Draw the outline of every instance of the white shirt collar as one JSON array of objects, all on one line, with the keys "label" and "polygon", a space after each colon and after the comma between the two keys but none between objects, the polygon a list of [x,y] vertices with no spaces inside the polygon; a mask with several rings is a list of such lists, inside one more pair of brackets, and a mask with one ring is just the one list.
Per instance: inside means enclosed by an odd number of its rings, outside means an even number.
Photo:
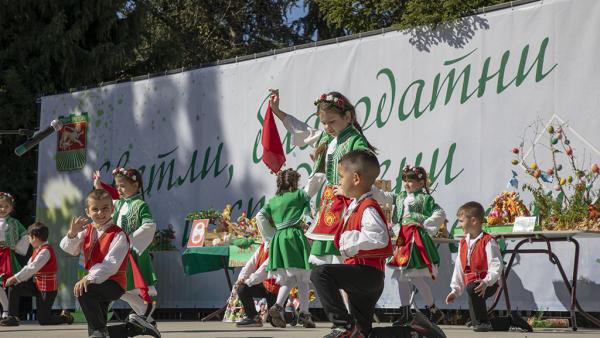
[{"label": "white shirt collar", "polygon": [[349,216],[363,199],[370,197],[373,194],[371,193],[373,192],[369,191],[360,196],[358,199],[353,199],[344,215],[344,219],[345,221],[347,220]]},{"label": "white shirt collar", "polygon": [[[473,240],[477,241],[477,240],[481,239],[484,233],[484,231],[482,231],[478,236],[473,239]],[[471,239],[470,236],[471,235],[467,233],[465,237],[465,238],[468,243]]]},{"label": "white shirt collar", "polygon": [[102,231],[103,232],[108,229],[108,226],[109,228],[111,224],[112,226],[112,219],[109,219],[106,223],[101,225],[100,227],[96,227],[95,224],[92,224],[93,228],[98,231]]}]

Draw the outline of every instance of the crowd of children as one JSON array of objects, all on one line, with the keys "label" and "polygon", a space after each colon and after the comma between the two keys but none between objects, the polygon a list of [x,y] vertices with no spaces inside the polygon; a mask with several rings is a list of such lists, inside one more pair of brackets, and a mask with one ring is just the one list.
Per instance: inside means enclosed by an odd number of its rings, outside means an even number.
[{"label": "crowd of children", "polygon": [[[443,320],[443,314],[437,307],[426,278],[436,279],[440,258],[432,238],[446,220],[446,214],[428,191],[428,175],[422,167],[406,167],[403,172],[403,191],[398,194],[383,191],[373,186],[381,171],[375,148],[367,141],[358,122],[354,108],[348,99],[338,92],[323,93],[314,101],[323,130],[315,129],[279,109],[279,91],[273,89],[270,101],[273,112],[283,123],[297,146],[314,146],[314,167],[305,187],[299,187],[300,175],[293,169],[282,170],[277,175],[275,196],[268,200],[255,217],[264,242],[239,274],[235,287],[247,316],[236,324],[241,327],[262,326],[263,322],[254,306],[253,297],[267,298],[269,322],[276,327],[286,328],[285,305],[292,288],[297,287],[299,304],[298,323],[307,328],[316,327],[309,312],[309,286],[312,282],[328,319],[334,325],[328,337],[374,337],[372,322],[376,304],[383,291],[386,270],[392,270],[391,278],[396,281],[400,303],[400,319],[393,325],[401,327],[409,325],[413,319],[412,286],[416,288],[423,299],[431,321],[437,323]],[[113,172],[115,187],[101,182],[99,171],[94,176],[94,188],[85,199],[86,218],[75,215],[59,247],[70,255],[83,255],[87,274],[75,283],[73,292],[86,318],[90,337],[113,337],[143,334],[161,337],[152,315],[155,305],[157,278],[147,249],[154,238],[156,224],[144,198],[142,176],[136,169],[116,168]],[[0,192],[0,259],[2,326],[19,325],[19,297],[33,295],[36,299],[37,317],[41,325],[71,324],[74,318],[67,313],[52,314],[52,306],[58,290],[57,279],[58,267],[53,247],[48,242],[49,228],[37,221],[26,230],[11,214],[15,200],[10,194]],[[457,213],[459,225],[464,228],[465,236],[461,241],[446,303],[451,303],[466,290],[468,296],[471,322],[475,331],[491,330],[484,300],[496,292],[502,271],[502,261],[498,247],[493,238],[482,230],[484,210],[478,202],[468,202]],[[111,302],[122,298],[134,310],[123,325],[107,326],[107,315]],[[27,254],[30,243],[34,250],[27,264],[21,268],[14,256]],[[393,205],[391,230],[381,208],[382,204]],[[310,200],[321,190],[319,205],[313,213]]]}]

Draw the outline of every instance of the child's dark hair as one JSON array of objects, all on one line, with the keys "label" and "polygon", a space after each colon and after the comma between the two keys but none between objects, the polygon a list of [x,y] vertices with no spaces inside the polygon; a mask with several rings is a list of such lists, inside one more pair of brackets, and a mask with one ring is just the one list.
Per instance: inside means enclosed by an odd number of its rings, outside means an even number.
[{"label": "child's dark hair", "polygon": [[10,193],[4,192],[0,192],[0,200],[2,200],[7,201],[10,205],[14,207],[14,198]]},{"label": "child's dark hair", "polygon": [[457,212],[457,216],[464,216],[469,218],[474,217],[483,223],[485,222],[485,211],[483,207],[480,203],[473,201],[464,204],[459,208]]},{"label": "child's dark hair", "polygon": [[137,169],[131,168],[126,168],[116,167],[112,173],[114,177],[122,177],[132,184],[137,183],[140,194],[141,192],[142,199],[145,199],[144,195],[142,175]]},{"label": "child's dark hair", "polygon": [[424,189],[428,195],[430,193],[428,186],[428,177],[427,173],[424,168],[419,166],[413,167],[406,165],[402,173],[402,177],[403,181],[413,180],[424,183]]},{"label": "child's dark hair", "polygon": [[289,168],[289,169],[279,171],[277,174],[277,195],[280,195],[286,192],[296,191],[298,188],[298,184],[300,176],[298,172],[293,169]]},{"label": "child's dark hair", "polygon": [[110,194],[106,190],[102,189],[95,189],[88,193],[88,194],[86,198],[86,209],[89,205],[89,200],[92,199],[97,200],[110,199],[112,203],[112,198]]},{"label": "child's dark hair", "polygon": [[[314,102],[317,107],[317,115],[319,111],[333,111],[343,117],[346,112],[350,112],[353,127],[358,130],[360,134],[364,137],[364,134],[361,126],[357,121],[355,108],[344,95],[335,91],[333,91],[322,95]],[[322,143],[315,151],[314,156],[315,160],[328,149],[328,143]],[[378,150],[368,142],[365,137],[368,147],[374,154]],[[325,171],[323,167],[321,171]],[[324,164],[325,160],[321,163]]]},{"label": "child's dark hair", "polygon": [[29,226],[27,231],[30,236],[35,237],[44,242],[47,241],[49,234],[49,230],[47,226],[44,223],[40,222],[35,222]]},{"label": "child's dark hair", "polygon": [[345,166],[349,171],[358,173],[368,183],[370,183],[369,186],[373,184],[380,173],[380,165],[376,155],[372,151],[365,149],[357,149],[349,152],[342,156],[338,162],[340,164]]}]

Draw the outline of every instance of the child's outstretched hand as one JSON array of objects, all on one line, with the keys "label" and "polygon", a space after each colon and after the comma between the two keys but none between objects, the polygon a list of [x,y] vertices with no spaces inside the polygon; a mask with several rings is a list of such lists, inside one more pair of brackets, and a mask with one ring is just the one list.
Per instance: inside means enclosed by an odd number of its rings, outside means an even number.
[{"label": "child's outstretched hand", "polygon": [[101,180],[100,170],[96,170],[93,175],[93,184],[95,189],[102,189]]},{"label": "child's outstretched hand", "polygon": [[84,230],[88,222],[87,218],[79,216],[75,217],[73,217],[67,235],[69,238],[73,238],[77,236],[78,233]]},{"label": "child's outstretched hand", "polygon": [[12,276],[6,280],[6,285],[7,287],[15,285],[19,283],[16,277],[14,276]]}]

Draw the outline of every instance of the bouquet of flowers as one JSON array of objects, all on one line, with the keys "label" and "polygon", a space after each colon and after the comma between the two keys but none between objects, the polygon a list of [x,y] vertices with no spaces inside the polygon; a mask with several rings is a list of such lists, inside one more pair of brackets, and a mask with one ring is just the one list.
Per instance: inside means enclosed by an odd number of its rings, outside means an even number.
[{"label": "bouquet of flowers", "polygon": [[491,206],[492,208],[487,217],[487,223],[491,225],[508,224],[514,222],[516,217],[521,216],[529,216],[530,214],[517,192],[501,192],[494,200]]}]

